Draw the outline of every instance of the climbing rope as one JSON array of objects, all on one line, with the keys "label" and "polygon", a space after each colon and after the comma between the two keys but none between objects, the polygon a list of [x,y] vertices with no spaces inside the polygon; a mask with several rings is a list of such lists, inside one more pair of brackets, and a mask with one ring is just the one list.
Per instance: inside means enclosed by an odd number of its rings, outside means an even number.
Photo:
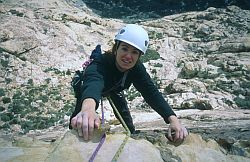
[{"label": "climbing rope", "polygon": [[[89,162],[93,162],[95,157],[96,157],[97,154],[104,142],[106,138],[106,132],[104,132],[102,136],[100,141],[95,150],[91,156],[89,160]],[[104,124],[105,120],[104,122],[104,115],[103,102],[101,98],[101,107],[102,115],[101,126],[103,130],[105,130],[104,127],[105,127]]]},{"label": "climbing rope", "polygon": [[[123,141],[122,143],[116,152],[111,161],[112,162],[117,162],[118,159],[123,149],[131,134],[130,130],[129,129],[121,116],[119,112],[115,106],[113,102],[110,97],[107,97],[107,98],[109,101],[114,111],[116,112],[126,131],[126,136]],[[89,162],[93,162],[97,154],[104,142],[106,138],[106,134],[104,131],[104,134],[103,134],[99,143],[95,150],[91,156],[89,160]],[[101,99],[101,103],[102,119],[101,123],[102,125],[103,130],[104,128],[104,116],[103,103]]]},{"label": "climbing rope", "polygon": [[124,127],[127,133],[126,132],[126,136],[122,143],[116,152],[114,156],[115,157],[113,157],[111,162],[116,162],[118,159],[123,149],[131,134],[130,130],[129,129],[121,116],[119,112],[115,106],[113,102],[109,96],[108,99],[113,109],[117,114],[119,118],[122,123],[122,124]]}]

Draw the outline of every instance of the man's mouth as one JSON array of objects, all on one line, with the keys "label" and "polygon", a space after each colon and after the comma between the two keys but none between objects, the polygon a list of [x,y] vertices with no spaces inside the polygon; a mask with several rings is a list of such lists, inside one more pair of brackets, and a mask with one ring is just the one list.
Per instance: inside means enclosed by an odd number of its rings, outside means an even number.
[{"label": "man's mouth", "polygon": [[131,61],[124,59],[122,59],[122,62],[126,64],[130,64],[131,62]]}]

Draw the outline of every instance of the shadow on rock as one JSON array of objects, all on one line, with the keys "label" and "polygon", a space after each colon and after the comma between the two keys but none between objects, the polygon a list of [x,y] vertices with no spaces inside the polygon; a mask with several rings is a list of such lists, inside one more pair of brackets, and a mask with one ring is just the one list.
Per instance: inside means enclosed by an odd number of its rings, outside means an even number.
[{"label": "shadow on rock", "polygon": [[[205,0],[201,1],[191,0],[181,0],[177,1],[173,0],[153,0],[145,1],[135,0],[125,0],[121,1],[121,0],[116,1],[102,0],[82,0],[85,4],[97,14],[103,17],[110,18],[122,19],[126,22],[135,22],[147,20],[152,19],[157,19],[169,15],[182,13],[192,11],[201,11],[205,10],[209,7],[224,8],[229,5],[235,5],[243,9],[250,9],[250,2],[247,0],[227,0],[223,1],[219,0],[213,1],[215,0]],[[81,3],[77,2],[78,6]]]}]

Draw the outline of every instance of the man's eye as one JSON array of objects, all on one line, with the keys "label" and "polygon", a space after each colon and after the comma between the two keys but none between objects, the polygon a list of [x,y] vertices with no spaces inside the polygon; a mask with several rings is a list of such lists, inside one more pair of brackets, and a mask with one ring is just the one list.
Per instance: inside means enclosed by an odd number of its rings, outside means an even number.
[{"label": "man's eye", "polygon": [[122,48],[123,51],[127,51],[129,49],[125,48]]},{"label": "man's eye", "polygon": [[138,55],[139,55],[139,52],[137,51],[133,51],[133,54]]}]

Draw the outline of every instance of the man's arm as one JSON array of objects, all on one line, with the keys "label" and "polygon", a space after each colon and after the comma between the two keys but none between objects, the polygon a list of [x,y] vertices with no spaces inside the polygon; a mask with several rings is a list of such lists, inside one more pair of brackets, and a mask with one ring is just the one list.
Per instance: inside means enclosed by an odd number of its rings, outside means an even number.
[{"label": "man's arm", "polygon": [[167,136],[170,141],[177,142],[183,140],[188,134],[187,129],[181,125],[176,115],[170,106],[163,97],[162,95],[152,81],[152,80],[146,70],[142,63],[141,65],[138,65],[138,71],[134,73],[137,75],[133,76],[136,78],[133,83],[134,83],[136,89],[140,92],[147,103],[160,115],[161,115],[166,123],[170,123]]}]

